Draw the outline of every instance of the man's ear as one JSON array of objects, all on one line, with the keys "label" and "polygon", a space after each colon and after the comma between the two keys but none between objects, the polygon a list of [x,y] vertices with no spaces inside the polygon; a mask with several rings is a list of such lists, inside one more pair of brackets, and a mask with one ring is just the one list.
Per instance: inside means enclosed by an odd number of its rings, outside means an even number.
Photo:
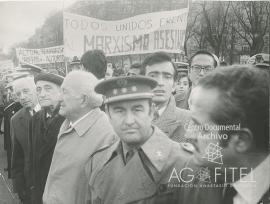
[{"label": "man's ear", "polygon": [[82,94],[84,95],[81,95],[80,101],[82,106],[84,106],[82,107],[88,106],[89,102],[89,96],[85,95],[87,94]]},{"label": "man's ear", "polygon": [[150,112],[149,113],[152,120],[153,120],[154,116],[154,112],[156,111],[156,106],[152,101],[150,108]]},{"label": "man's ear", "polygon": [[243,128],[235,134],[231,135],[230,141],[230,145],[234,145],[233,146],[236,152],[243,153],[247,152],[248,151],[252,148],[253,139],[253,135],[249,129],[247,128]]},{"label": "man's ear", "polygon": [[105,104],[105,108],[104,106],[105,112],[109,118],[110,120],[111,118],[109,111],[109,107],[108,104]]}]

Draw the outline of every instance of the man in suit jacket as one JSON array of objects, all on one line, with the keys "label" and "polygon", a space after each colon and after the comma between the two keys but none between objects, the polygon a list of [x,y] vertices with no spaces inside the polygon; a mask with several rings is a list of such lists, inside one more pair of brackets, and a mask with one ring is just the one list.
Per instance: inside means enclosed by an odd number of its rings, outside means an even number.
[{"label": "man in suit jacket", "polygon": [[61,127],[52,160],[43,196],[43,204],[61,203],[66,204],[84,204],[87,196],[87,180],[84,172],[86,160],[96,151],[112,143],[116,140],[115,134],[106,114],[99,109],[102,102],[102,97],[94,92],[94,87],[98,80],[96,78],[93,74],[83,71],[71,71],[66,77],[61,87],[62,91],[62,96],[60,102],[60,107],[59,114],[63,115],[66,119]]},{"label": "man in suit jacket", "polygon": [[[179,203],[204,204],[218,203],[227,204],[244,204],[269,203],[270,174],[268,173],[270,169],[269,142],[269,78],[264,72],[253,67],[249,67],[242,65],[217,69],[200,80],[191,95],[191,104],[192,121],[187,130],[187,134],[194,146],[194,155],[189,164],[190,172],[198,179],[200,184],[218,184],[217,186],[211,185],[210,188],[205,187],[184,188],[180,189],[179,197],[183,201]],[[198,183],[195,178],[193,183]]]},{"label": "man in suit jacket", "polygon": [[16,113],[11,119],[11,123],[10,127],[12,139],[12,166],[11,170],[14,192],[18,193],[19,197],[23,203],[29,203],[29,174],[27,164],[29,159],[28,154],[29,149],[28,142],[29,121],[38,103],[37,100],[34,81],[32,77],[24,77],[14,81],[14,91],[20,102],[23,108]]},{"label": "man in suit jacket", "polygon": [[60,128],[64,120],[64,117],[58,114],[59,110],[59,106],[60,96],[61,91],[60,87],[63,81],[63,77],[61,76],[49,73],[42,73],[35,76],[34,80],[35,80],[38,99],[41,107],[41,110],[34,115],[30,121],[29,128],[29,144],[30,148],[29,155],[30,160],[29,164],[31,196],[31,200],[32,204],[42,204],[42,197],[46,182],[47,177],[51,163],[52,157]]},{"label": "man in suit jacket", "polygon": [[163,52],[157,52],[150,55],[144,60],[142,70],[142,74],[143,74],[156,80],[158,83],[157,87],[153,90],[154,96],[153,101],[156,106],[156,111],[154,115],[153,123],[169,136],[168,137],[177,142],[186,142],[185,133],[185,126],[190,119],[189,115],[189,111],[182,109],[176,107],[174,96],[172,94],[175,88],[177,77],[177,70],[169,55]]},{"label": "man in suit jacket", "polygon": [[106,80],[97,85],[95,90],[100,93],[106,96],[105,102],[106,106],[106,111],[116,132],[121,140],[110,147],[108,146],[94,154],[92,156],[87,164],[86,170],[89,180],[89,193],[90,203],[118,204],[133,203],[162,203],[164,204],[176,202],[172,189],[168,185],[173,168],[180,168],[184,167],[184,162],[188,158],[189,154],[183,150],[179,144],[171,140],[157,127],[152,125],[152,120],[153,112],[151,100],[153,96],[151,90],[157,85],[156,81],[150,78],[141,76],[135,76],[131,77],[118,77]]}]

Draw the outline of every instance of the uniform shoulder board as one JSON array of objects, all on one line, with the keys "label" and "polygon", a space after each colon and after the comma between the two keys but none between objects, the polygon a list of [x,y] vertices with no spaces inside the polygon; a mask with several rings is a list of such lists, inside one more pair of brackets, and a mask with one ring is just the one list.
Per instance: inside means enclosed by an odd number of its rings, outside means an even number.
[{"label": "uniform shoulder board", "polygon": [[4,108],[4,112],[5,111],[15,104],[15,102],[12,102],[12,103],[8,105],[8,106]]}]

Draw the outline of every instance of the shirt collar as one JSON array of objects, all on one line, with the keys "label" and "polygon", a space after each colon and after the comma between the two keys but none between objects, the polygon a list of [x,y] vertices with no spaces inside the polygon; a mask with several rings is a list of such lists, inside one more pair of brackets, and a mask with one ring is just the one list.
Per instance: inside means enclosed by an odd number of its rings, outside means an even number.
[{"label": "shirt collar", "polygon": [[99,108],[96,108],[91,110],[76,121],[73,123],[70,122],[71,128],[69,129],[73,129],[73,127],[79,136],[83,136],[86,131],[94,124],[100,115],[99,113],[101,112]]},{"label": "shirt collar", "polygon": [[33,111],[34,110],[35,112],[39,112],[37,111],[41,110],[41,107],[39,103],[34,107]]},{"label": "shirt collar", "polygon": [[[170,154],[172,143],[164,133],[155,126],[152,126],[154,129],[152,136],[140,147],[151,163],[155,168],[158,172],[161,172],[164,166],[167,162],[168,156]],[[107,163],[117,155],[120,154],[123,158],[124,162],[125,160],[124,156],[125,156],[128,150],[124,149],[120,141],[118,144],[113,147],[112,146],[113,150],[108,158],[109,159],[105,162]]]},{"label": "shirt collar", "polygon": [[[270,155],[268,155],[266,159],[262,162],[253,170],[247,175],[236,182],[232,184],[235,189],[240,196],[248,203],[250,204],[254,203],[258,203],[261,198],[268,189],[270,185],[270,176],[269,172],[270,166]],[[254,181],[255,182],[250,182],[250,181]]]},{"label": "shirt collar", "polygon": [[74,122],[75,123],[70,122],[70,126],[73,127],[74,127],[81,121],[89,115],[91,114],[92,110],[89,111],[89,112],[85,114]]}]

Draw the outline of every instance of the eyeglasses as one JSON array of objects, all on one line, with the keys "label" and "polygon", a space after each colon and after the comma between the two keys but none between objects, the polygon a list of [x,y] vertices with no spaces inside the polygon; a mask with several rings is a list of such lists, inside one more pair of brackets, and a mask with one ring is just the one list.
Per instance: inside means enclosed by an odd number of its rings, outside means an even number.
[{"label": "eyeglasses", "polygon": [[192,67],[191,65],[191,70],[197,73],[200,73],[202,69],[203,70],[207,73],[208,72],[210,72],[215,69],[214,68],[213,66],[205,66],[197,65],[193,65]]}]

